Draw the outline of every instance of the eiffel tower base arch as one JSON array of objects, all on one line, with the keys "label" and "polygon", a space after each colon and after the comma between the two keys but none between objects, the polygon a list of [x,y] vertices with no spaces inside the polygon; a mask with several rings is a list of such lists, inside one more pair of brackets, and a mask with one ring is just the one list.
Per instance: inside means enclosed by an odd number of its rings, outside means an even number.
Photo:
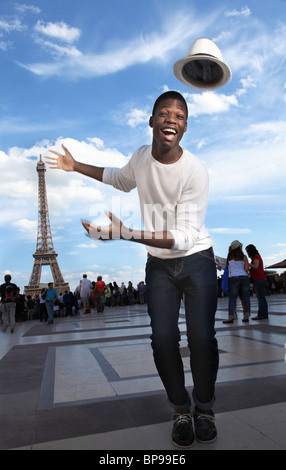
[{"label": "eiffel tower base arch", "polygon": [[64,282],[57,260],[57,253],[45,254],[38,254],[36,253],[33,255],[35,259],[30,280],[29,285],[24,287],[24,293],[27,297],[29,294],[32,298],[38,295],[41,291],[46,285],[40,283],[42,268],[42,266],[50,266],[51,271],[53,279],[54,287],[57,291],[59,295],[60,292],[64,293],[66,290],[70,291],[69,283]]}]

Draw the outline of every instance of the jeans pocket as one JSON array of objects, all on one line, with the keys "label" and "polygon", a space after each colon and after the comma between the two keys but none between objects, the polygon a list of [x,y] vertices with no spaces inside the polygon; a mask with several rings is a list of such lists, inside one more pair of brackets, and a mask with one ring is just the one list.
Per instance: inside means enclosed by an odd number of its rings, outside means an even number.
[{"label": "jeans pocket", "polygon": [[209,260],[214,262],[215,264],[214,253],[214,252],[212,248],[209,248],[209,249],[201,251],[196,253],[199,257],[202,257]]}]

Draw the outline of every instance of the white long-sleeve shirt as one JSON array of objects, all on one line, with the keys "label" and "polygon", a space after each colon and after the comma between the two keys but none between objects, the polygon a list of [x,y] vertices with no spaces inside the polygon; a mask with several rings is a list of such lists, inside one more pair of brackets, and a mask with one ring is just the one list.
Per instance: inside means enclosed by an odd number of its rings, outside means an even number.
[{"label": "white long-sleeve shirt", "polygon": [[184,148],[180,159],[172,164],[162,164],[152,157],[152,146],[143,146],[136,150],[126,166],[120,169],[106,167],[103,174],[103,182],[123,191],[128,192],[137,187],[140,202],[141,212],[145,230],[153,232],[166,231],[171,232],[175,240],[172,249],[163,249],[147,246],[147,251],[152,255],[164,259],[183,257],[212,247],[212,241],[207,230],[204,225],[204,220],[207,206],[209,186],[209,181],[207,169],[201,161],[191,153]]}]

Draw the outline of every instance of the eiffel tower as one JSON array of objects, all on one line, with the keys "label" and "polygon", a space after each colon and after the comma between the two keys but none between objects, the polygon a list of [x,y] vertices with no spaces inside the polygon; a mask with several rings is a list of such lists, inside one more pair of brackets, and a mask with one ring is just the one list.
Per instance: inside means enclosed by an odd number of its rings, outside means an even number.
[{"label": "eiffel tower", "polygon": [[40,154],[40,159],[37,164],[38,180],[38,221],[37,240],[36,251],[33,256],[35,258],[32,272],[28,286],[24,286],[24,293],[26,296],[30,295],[34,297],[40,293],[43,285],[40,285],[42,266],[50,265],[55,288],[59,294],[60,292],[64,293],[65,290],[69,290],[69,284],[65,282],[59,267],[57,259],[58,254],[55,251],[53,243],[50,222],[49,218],[48,203],[45,176],[46,169],[45,164],[42,160],[42,156]]}]

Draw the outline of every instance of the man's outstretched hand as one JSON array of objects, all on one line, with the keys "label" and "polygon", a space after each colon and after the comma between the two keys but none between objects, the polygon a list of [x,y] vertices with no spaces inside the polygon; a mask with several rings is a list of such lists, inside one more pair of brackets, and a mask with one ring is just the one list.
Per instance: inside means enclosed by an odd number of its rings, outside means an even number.
[{"label": "man's outstretched hand", "polygon": [[123,224],[120,219],[113,214],[109,212],[105,212],[110,219],[111,223],[108,227],[103,227],[94,225],[87,221],[82,220],[82,224],[90,238],[98,240],[112,240],[119,239],[123,238],[122,233]]},{"label": "man's outstretched hand", "polygon": [[46,157],[47,163],[49,164],[49,168],[54,169],[61,169],[65,171],[74,171],[75,167],[75,161],[70,152],[62,145],[63,151],[64,151],[64,155],[52,150],[48,150],[50,152],[57,156],[57,158],[53,157]]}]

